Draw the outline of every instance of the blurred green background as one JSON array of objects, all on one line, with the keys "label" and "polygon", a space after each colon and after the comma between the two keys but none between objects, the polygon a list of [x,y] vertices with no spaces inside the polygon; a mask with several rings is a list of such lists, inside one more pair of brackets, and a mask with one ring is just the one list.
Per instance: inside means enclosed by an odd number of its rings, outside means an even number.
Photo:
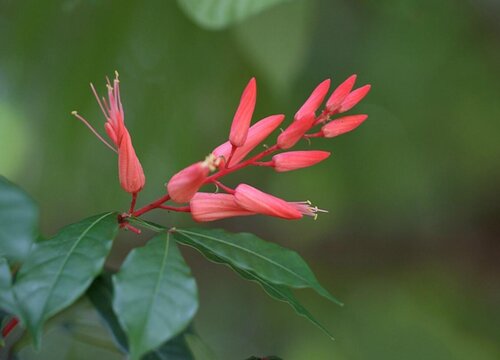
[{"label": "blurred green background", "polygon": [[[362,0],[270,1],[276,5],[228,25],[200,23],[175,1],[61,0],[0,1],[0,173],[25,188],[41,206],[43,234],[49,235],[65,224],[104,210],[126,210],[129,199],[117,182],[116,156],[69,114],[76,109],[100,129],[104,120],[87,84],[92,81],[103,93],[105,76],[119,70],[127,123],[148,179],[139,201],[145,203],[161,194],[165,182],[174,172],[202,158],[225,139],[242,90],[249,78],[256,75],[258,83],[256,118],[283,112],[290,118],[318,83],[328,77],[337,85],[352,73],[358,73],[358,85],[372,83],[372,91],[353,113],[369,113],[369,119],[357,131],[335,139],[314,141],[299,147],[333,151],[330,160],[307,170],[281,174],[259,168],[237,174],[227,181],[228,186],[244,181],[289,200],[308,200],[331,213],[297,222],[261,217],[223,221],[206,225],[251,232],[299,251],[317,273],[320,280],[347,305],[341,309],[305,290],[298,296],[335,333],[335,343],[286,306],[268,298],[258,286],[241,280],[227,268],[209,263],[192,250],[183,249],[200,286],[201,307],[194,325],[220,359],[243,359],[251,355],[277,354],[287,360],[326,359],[500,359],[500,220],[500,3],[496,0]],[[113,358],[106,351],[77,337],[71,353],[64,336],[45,341],[50,359]],[[116,266],[126,254],[126,245],[143,243],[151,234],[145,233],[138,238],[124,232],[110,262]],[[168,225],[193,225],[188,216],[155,212],[149,219]]]}]

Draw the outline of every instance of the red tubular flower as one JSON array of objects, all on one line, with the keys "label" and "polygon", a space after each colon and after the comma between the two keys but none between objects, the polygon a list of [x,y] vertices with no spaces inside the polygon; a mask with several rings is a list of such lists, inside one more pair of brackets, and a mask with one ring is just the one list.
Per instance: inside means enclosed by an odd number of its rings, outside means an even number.
[{"label": "red tubular flower", "polygon": [[348,95],[347,96],[342,103],[339,109],[339,113],[345,112],[351,109],[357,104],[367,95],[371,88],[371,85],[365,85],[353,91]]},{"label": "red tubular flower", "polygon": [[237,204],[241,207],[249,211],[261,214],[287,219],[301,219],[303,214],[294,205],[274,196],[263,192],[246,184],[239,184],[235,190],[235,199]]},{"label": "red tubular flower", "polygon": [[322,151],[291,151],[289,152],[281,153],[273,156],[272,160],[274,169],[278,172],[284,172],[298,169],[312,166],[324,160],[330,156],[330,152]]},{"label": "red tubular flower", "polygon": [[[284,119],[284,115],[273,115],[263,119],[256,123],[249,129],[247,139],[244,145],[236,149],[231,160],[231,165],[236,165],[242,160],[259,144],[266,138],[281,124]],[[228,141],[217,147],[212,153],[217,157],[223,157],[227,160],[231,154],[232,148],[232,144]]]},{"label": "red tubular flower", "polygon": [[173,176],[169,181],[167,185],[167,190],[169,195],[174,202],[183,203],[190,201],[195,194],[203,184],[205,180],[209,175],[210,171],[214,169],[214,161],[213,156],[208,156],[206,160],[195,163],[182,170]]},{"label": "red tubular flower", "polygon": [[295,121],[290,125],[278,136],[277,143],[280,149],[288,149],[295,145],[305,134],[314,124],[316,120],[314,113],[310,113],[310,114],[299,119]]},{"label": "red tubular flower", "polygon": [[118,73],[115,72],[116,76],[112,87],[108,79],[108,104],[105,100],[102,103],[92,84],[91,87],[100,107],[104,114],[107,120],[105,127],[106,132],[116,148],[111,145],[101,137],[93,127],[81,116],[75,111],[72,113],[80,120],[106,145],[114,151],[118,153],[119,163],[119,178],[122,188],[127,192],[134,194],[138,193],[145,186],[145,176],[142,167],[133,147],[130,135],[124,123],[124,113],[121,101],[120,95]]},{"label": "red tubular flower", "polygon": [[250,125],[251,119],[254,111],[256,100],[256,83],[255,78],[252,78],[247,85],[241,97],[238,108],[234,116],[230,132],[229,139],[230,143],[235,147],[241,147],[245,143]]},{"label": "red tubular flower", "polygon": [[295,115],[294,119],[297,120],[316,112],[319,107],[323,101],[329,90],[331,80],[327,79],[318,85],[313,91],[309,97]]},{"label": "red tubular flower", "polygon": [[330,138],[338,136],[353,130],[363,123],[367,119],[368,115],[350,115],[352,116],[347,116],[339,118],[328,123],[322,127],[321,132],[325,138]]},{"label": "red tubular flower", "polygon": [[355,83],[357,75],[352,75],[336,88],[328,100],[327,99],[326,109],[328,113],[335,113],[340,107],[345,99],[351,91]]},{"label": "red tubular flower", "polygon": [[255,213],[242,208],[237,204],[233,195],[216,193],[204,193],[198,192],[193,197],[190,202],[191,215],[196,222],[206,222],[218,220],[231,217],[254,215]]}]

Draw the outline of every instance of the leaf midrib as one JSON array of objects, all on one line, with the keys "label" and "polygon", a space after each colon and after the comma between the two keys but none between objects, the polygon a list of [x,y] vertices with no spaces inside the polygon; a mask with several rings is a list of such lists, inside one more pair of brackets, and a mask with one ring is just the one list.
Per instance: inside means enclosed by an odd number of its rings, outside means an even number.
[{"label": "leaf midrib", "polygon": [[142,346],[146,326],[149,322],[151,315],[153,306],[156,301],[160,285],[163,279],[164,275],[164,270],[166,265],[166,261],[169,253],[169,249],[170,233],[167,233],[167,238],[165,242],[165,248],[164,255],[162,259],[162,263],[160,269],[158,279],[156,283],[155,287],[149,306],[149,310],[144,322],[141,327],[142,329],[141,333],[141,337],[139,338],[138,345]]},{"label": "leaf midrib", "polygon": [[[282,269],[291,274],[304,281],[313,288],[316,288],[316,285],[304,278],[300,275],[278,263],[258,253],[252,251],[248,249],[242,247],[214,237],[202,234],[192,232],[180,229],[177,229],[177,232],[184,233],[188,233],[193,235],[197,235],[203,237],[228,245],[241,250],[245,252],[249,253],[264,260],[266,260],[270,263]],[[189,238],[194,239],[188,236]]]},{"label": "leaf midrib", "polygon": [[[70,250],[66,255],[64,260],[56,274],[56,280],[52,284],[50,288],[43,307],[41,313],[42,317],[46,310],[49,300],[53,293],[55,287],[59,281],[63,270],[73,252],[79,244],[80,242],[93,227],[98,223],[108,216],[114,213],[110,212],[102,216],[96,220],[91,224],[89,226],[78,238],[72,246]],[[41,316],[39,320],[40,322]]]}]

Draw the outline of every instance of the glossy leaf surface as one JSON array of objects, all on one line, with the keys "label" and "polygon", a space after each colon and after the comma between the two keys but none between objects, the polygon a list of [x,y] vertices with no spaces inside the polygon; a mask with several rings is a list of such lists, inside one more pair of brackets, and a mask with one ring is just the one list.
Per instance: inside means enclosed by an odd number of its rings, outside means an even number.
[{"label": "glossy leaf surface", "polygon": [[20,308],[20,314],[24,324],[34,336],[35,343],[39,344],[43,324],[50,317],[73,303],[86,290],[93,280],[101,271],[119,227],[116,213],[111,212],[88,218],[79,222],[67,226],[51,239],[37,243],[33,247],[29,257],[19,271],[14,288],[14,293]]},{"label": "glossy leaf surface", "polygon": [[196,283],[175,242],[167,232],[156,236],[143,247],[132,250],[123,265],[119,273],[113,276],[114,292],[114,298],[113,307],[128,338],[131,359],[138,359],[144,354],[154,349],[183,331],[193,319],[198,307],[198,297]]}]

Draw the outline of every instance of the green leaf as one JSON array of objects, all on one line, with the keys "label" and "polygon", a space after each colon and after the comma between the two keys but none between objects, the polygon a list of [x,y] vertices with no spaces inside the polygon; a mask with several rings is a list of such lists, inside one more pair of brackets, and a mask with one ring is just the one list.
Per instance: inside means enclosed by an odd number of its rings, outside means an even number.
[{"label": "green leaf", "polygon": [[17,313],[16,308],[16,302],[12,290],[12,277],[10,269],[6,259],[4,258],[0,258],[0,308],[12,314]]},{"label": "green leaf", "polygon": [[173,233],[176,240],[197,249],[203,253],[210,253],[230,264],[235,268],[255,274],[260,278],[270,283],[295,288],[311,288],[324,297],[340,305],[343,305],[325,289],[320,284],[311,270],[303,259],[297,253],[270,242],[265,241],[250,233],[233,234],[220,229],[176,229]]},{"label": "green leaf", "polygon": [[119,273],[113,276],[114,291],[115,295],[113,303],[113,307],[123,328],[127,334],[130,348],[130,358],[134,360],[182,332],[191,321],[198,307],[197,288],[189,268],[185,262],[174,241],[171,241],[169,233],[162,233],[153,238],[143,247],[132,250],[123,265]]},{"label": "green leaf", "polygon": [[73,303],[86,290],[93,280],[101,271],[119,227],[116,213],[110,212],[85,219],[80,222],[67,226],[51,239],[34,244],[29,257],[19,271],[14,288],[14,293],[20,308],[20,314],[24,324],[34,336],[35,344],[39,347],[43,323],[50,317]]},{"label": "green leaf", "polygon": [[278,3],[286,0],[178,0],[179,5],[190,18],[200,26],[207,29],[221,29],[244,19]]},{"label": "green leaf", "polygon": [[121,327],[112,307],[113,297],[113,288],[110,274],[103,274],[96,278],[86,293],[89,299],[96,309],[106,324],[120,350],[126,353],[128,352],[128,347],[126,334]]},{"label": "green leaf", "polygon": [[32,199],[21,189],[0,175],[0,256],[6,257],[9,261],[14,262],[22,261],[26,257],[35,238],[38,221],[38,210],[36,205]]},{"label": "green leaf", "polygon": [[268,294],[275,299],[288,303],[296,312],[298,314],[304,317],[310,321],[320,329],[333,340],[333,336],[326,327],[325,327],[298,301],[290,290],[286,286],[274,284],[264,279],[254,272],[238,268],[232,263],[210,251],[200,251],[205,257],[214,262],[227,265],[233,269],[237,273],[245,279],[256,282],[261,285]]}]

